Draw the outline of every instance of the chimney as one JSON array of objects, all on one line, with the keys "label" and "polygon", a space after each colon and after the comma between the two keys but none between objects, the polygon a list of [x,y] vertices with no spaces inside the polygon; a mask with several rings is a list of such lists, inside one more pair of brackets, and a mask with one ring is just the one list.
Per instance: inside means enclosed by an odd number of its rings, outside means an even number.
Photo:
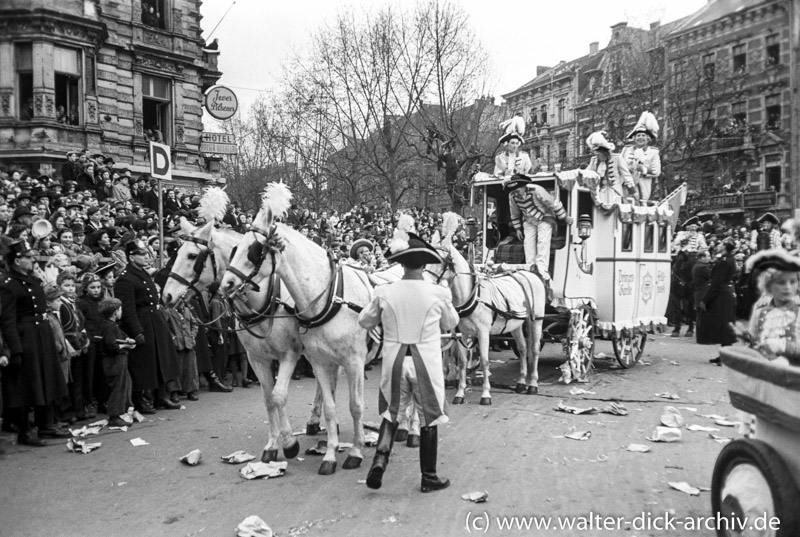
[{"label": "chimney", "polygon": [[660,27],[660,21],[655,21],[650,23],[650,30],[653,30],[659,27]]},{"label": "chimney", "polygon": [[593,55],[598,53],[599,49],[599,42],[595,41],[595,42],[590,43],[590,55]]},{"label": "chimney", "polygon": [[551,67],[547,66],[537,66],[536,71],[536,76],[539,76],[551,69]]}]

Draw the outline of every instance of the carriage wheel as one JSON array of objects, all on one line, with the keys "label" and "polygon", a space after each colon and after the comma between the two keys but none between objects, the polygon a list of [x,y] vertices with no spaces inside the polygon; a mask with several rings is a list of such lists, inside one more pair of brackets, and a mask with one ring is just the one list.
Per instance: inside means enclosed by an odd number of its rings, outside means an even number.
[{"label": "carriage wheel", "polygon": [[594,331],[595,317],[589,306],[584,305],[572,310],[564,342],[564,353],[572,371],[574,380],[583,380],[587,378],[592,365],[595,349],[595,335]]},{"label": "carriage wheel", "polygon": [[620,365],[626,369],[635,366],[640,359],[643,353],[646,341],[646,333],[640,330],[637,335],[632,335],[632,329],[627,328],[623,328],[618,335],[615,334],[612,338],[613,346],[616,358]]},{"label": "carriage wheel", "polygon": [[[800,513],[796,508],[800,503],[800,494],[790,472],[780,456],[768,445],[760,440],[733,440],[724,447],[717,459],[713,472],[711,493],[712,511],[721,520],[716,535],[723,537],[762,535],[781,537],[800,534]],[[780,520],[779,530],[769,531],[769,522],[772,516]],[[752,525],[757,518],[767,522],[766,531],[760,531]],[[744,531],[738,531],[747,520]]]}]

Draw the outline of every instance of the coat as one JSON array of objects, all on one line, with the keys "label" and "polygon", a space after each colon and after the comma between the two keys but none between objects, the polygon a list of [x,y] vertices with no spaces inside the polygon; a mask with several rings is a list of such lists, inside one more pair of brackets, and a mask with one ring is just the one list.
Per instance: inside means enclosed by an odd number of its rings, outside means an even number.
[{"label": "coat", "polygon": [[43,288],[39,281],[32,276],[13,271],[0,273],[0,329],[3,339],[9,350],[10,358],[20,354],[22,358],[20,367],[11,366],[5,367],[2,376],[2,388],[5,408],[15,408],[29,406],[42,406],[56,401],[67,394],[67,388],[57,353],[54,335],[47,317],[47,305]]},{"label": "coat", "polygon": [[510,156],[508,152],[502,152],[495,157],[495,164],[494,175],[498,177],[509,177],[515,174],[525,174],[529,173],[532,167],[532,163],[528,153],[520,151],[515,158],[513,162],[510,161]]},{"label": "coat", "polygon": [[696,332],[698,344],[715,344],[730,345],[736,342],[736,335],[730,324],[736,322],[736,300],[734,286],[737,273],[736,264],[731,254],[724,254],[714,265],[711,270],[710,281],[700,300],[706,307],[706,312],[698,311],[698,316]]},{"label": "coat", "polygon": [[159,310],[159,297],[158,290],[150,276],[144,271],[128,263],[126,268],[120,275],[114,285],[114,294],[122,303],[121,327],[128,337],[133,338],[140,334],[144,335],[145,342],[130,351],[128,364],[132,380],[132,387],[134,391],[154,389],[168,381],[177,378],[179,374],[179,365],[172,336],[168,324]]},{"label": "coat", "polygon": [[588,165],[587,169],[591,170],[597,173],[602,177],[608,178],[609,186],[622,185],[631,190],[634,186],[633,178],[625,160],[619,154],[611,153],[605,169],[603,167],[596,157],[592,157]]}]

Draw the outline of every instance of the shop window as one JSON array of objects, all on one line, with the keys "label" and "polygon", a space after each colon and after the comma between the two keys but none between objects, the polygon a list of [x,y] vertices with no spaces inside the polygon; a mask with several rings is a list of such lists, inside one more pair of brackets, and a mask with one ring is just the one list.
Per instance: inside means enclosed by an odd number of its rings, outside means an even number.
[{"label": "shop window", "polygon": [[732,52],[733,60],[733,69],[734,73],[739,74],[745,73],[747,68],[747,59],[745,45],[741,44],[742,45],[735,45]]},{"label": "shop window", "polygon": [[766,127],[767,130],[777,130],[781,128],[781,114],[780,95],[774,95],[766,96],[765,103]]},{"label": "shop window", "polygon": [[776,192],[781,192],[782,175],[780,166],[771,166],[765,168],[766,182],[766,186],[767,190],[773,190]]},{"label": "shop window", "polygon": [[147,26],[162,29],[166,29],[166,23],[165,18],[166,8],[165,4],[166,0],[142,0],[142,23]]},{"label": "shop window", "polygon": [[634,227],[632,223],[622,223],[622,231],[621,252],[633,252],[633,227]]},{"label": "shop window", "polygon": [[78,50],[55,47],[54,52],[55,105],[56,103],[55,117],[60,124],[78,125],[82,123],[80,115],[81,105],[80,89],[81,75],[80,55]]},{"label": "shop window", "polygon": [[766,68],[780,64],[780,53],[779,34],[772,34],[774,35],[767,36],[765,41],[766,49]]},{"label": "shop window", "polygon": [[20,119],[28,121],[32,120],[34,115],[33,98],[33,62],[32,45],[29,43],[16,45],[16,62],[18,93],[18,115]]},{"label": "shop window", "polygon": [[145,140],[168,144],[170,143],[171,118],[171,82],[167,79],[142,75],[142,91],[143,99],[142,106],[144,133]]},{"label": "shop window", "polygon": [[652,253],[654,250],[654,236],[655,228],[656,224],[645,223],[644,226],[645,231],[644,242],[644,253]]}]

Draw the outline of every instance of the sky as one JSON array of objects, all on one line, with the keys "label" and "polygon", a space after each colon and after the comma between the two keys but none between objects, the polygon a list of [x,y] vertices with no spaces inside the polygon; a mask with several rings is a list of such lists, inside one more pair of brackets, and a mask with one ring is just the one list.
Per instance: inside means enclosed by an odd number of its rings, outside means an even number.
[{"label": "sky", "polygon": [[[706,4],[707,0],[508,0],[497,2],[482,0],[450,0],[462,7],[469,16],[476,35],[488,52],[497,82],[493,92],[500,102],[500,95],[513,91],[535,77],[537,65],[551,66],[589,54],[589,43],[597,41],[602,49],[607,45],[611,34],[610,26],[623,21],[637,27],[649,27],[650,22],[659,21],[663,24],[694,13]],[[338,9],[349,6],[361,9],[373,9],[397,0],[204,0],[201,8],[203,36],[208,40],[219,39],[219,67],[223,74],[219,83],[232,89],[238,96],[241,109],[247,110],[260,93],[275,86],[282,73],[281,67],[294,49],[302,50],[309,36],[326,22],[333,20]]]}]

